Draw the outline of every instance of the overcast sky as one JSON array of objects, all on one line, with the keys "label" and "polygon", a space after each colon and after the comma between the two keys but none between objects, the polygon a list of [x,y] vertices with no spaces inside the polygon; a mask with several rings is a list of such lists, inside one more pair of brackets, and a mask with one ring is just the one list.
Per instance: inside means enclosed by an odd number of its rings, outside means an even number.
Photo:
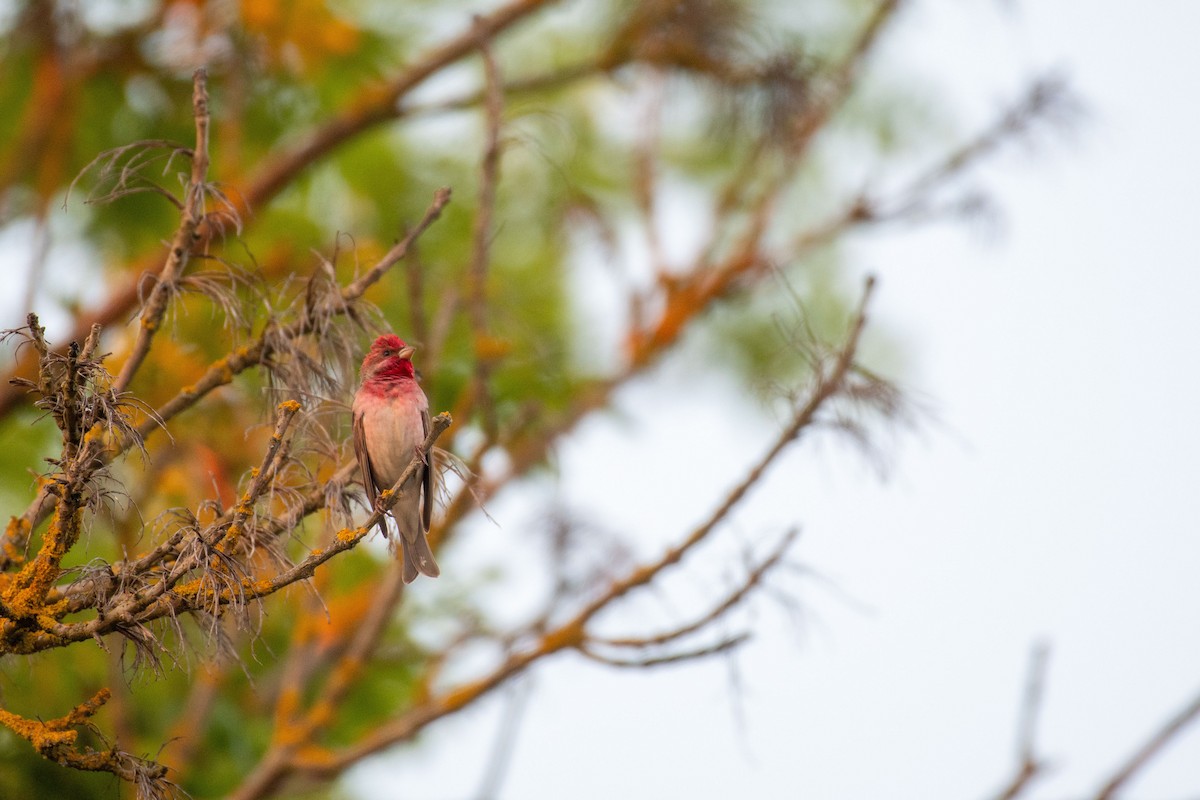
[{"label": "overcast sky", "polygon": [[[835,446],[799,449],[774,469],[736,525],[748,536],[804,525],[796,556],[824,578],[805,585],[800,628],[779,614],[761,614],[758,639],[738,658],[738,702],[723,661],[642,674],[614,673],[565,656],[537,673],[502,794],[514,800],[633,797],[979,798],[999,788],[1014,767],[1017,715],[1031,645],[1042,640],[1052,648],[1037,749],[1055,768],[1029,797],[1058,799],[1093,791],[1163,720],[1200,691],[1200,544],[1198,382],[1200,273],[1194,240],[1199,170],[1200,5],[1188,2],[925,2],[903,14],[889,57],[924,74],[968,120],[982,120],[1028,76],[1061,66],[1090,105],[1090,120],[1078,133],[1039,153],[1002,158],[986,175],[1005,216],[1004,235],[990,244],[952,227],[867,237],[855,244],[856,268],[880,275],[875,321],[907,354],[901,381],[932,413],[933,421],[895,447],[890,478],[881,484],[861,459]],[[739,402],[714,382],[700,390],[669,370],[622,397],[631,418],[586,425],[563,452],[564,498],[622,528],[647,531],[646,553],[678,534],[678,519],[694,519],[696,499],[723,491],[772,436],[768,424],[734,414]],[[359,770],[354,785],[377,791],[381,780],[405,797],[466,797],[477,786],[501,702],[444,723],[419,747]],[[1200,728],[1182,737],[1132,786],[1127,796],[1155,800],[1200,797]],[[595,485],[635,464],[646,477],[614,503],[597,499]],[[492,508],[502,530],[522,523],[519,508]]]}]

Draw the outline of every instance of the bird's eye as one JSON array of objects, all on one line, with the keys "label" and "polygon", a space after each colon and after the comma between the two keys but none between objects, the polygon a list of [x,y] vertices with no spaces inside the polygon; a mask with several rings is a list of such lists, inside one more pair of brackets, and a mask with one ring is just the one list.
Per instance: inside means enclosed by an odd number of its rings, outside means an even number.
[{"label": "bird's eye", "polygon": [[389,357],[392,355],[393,351],[390,349],[385,348],[382,352],[382,353],[385,357]]}]

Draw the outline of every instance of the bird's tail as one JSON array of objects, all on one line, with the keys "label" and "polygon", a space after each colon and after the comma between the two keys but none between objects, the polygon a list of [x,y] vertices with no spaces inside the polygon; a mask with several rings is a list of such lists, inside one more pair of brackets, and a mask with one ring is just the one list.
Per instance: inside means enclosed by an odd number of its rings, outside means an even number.
[{"label": "bird's tail", "polygon": [[420,573],[432,578],[440,575],[440,570],[435,560],[425,532],[418,529],[416,535],[411,540],[402,534],[400,538],[400,543],[404,565],[403,579],[405,583],[411,583]]},{"label": "bird's tail", "polygon": [[398,527],[399,555],[403,564],[403,579],[405,583],[410,583],[420,574],[436,578],[440,572],[427,538],[423,517],[421,511],[421,486],[419,474],[404,486],[405,497],[391,510]]}]

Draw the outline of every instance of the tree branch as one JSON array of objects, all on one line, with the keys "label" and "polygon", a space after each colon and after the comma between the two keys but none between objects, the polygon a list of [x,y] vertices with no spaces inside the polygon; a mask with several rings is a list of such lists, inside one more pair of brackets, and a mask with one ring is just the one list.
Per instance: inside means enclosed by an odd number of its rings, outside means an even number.
[{"label": "tree branch", "polygon": [[[561,623],[539,633],[525,648],[510,651],[498,666],[486,674],[430,698],[367,734],[358,742],[340,750],[311,753],[303,766],[293,765],[295,772],[330,780],[365,757],[400,742],[410,740],[432,722],[459,711],[548,656],[569,649],[579,650],[592,640],[586,626],[596,616],[635,589],[648,584],[702,542],[732,513],[783,450],[816,420],[818,411],[841,390],[853,370],[854,358],[866,318],[866,309],[875,281],[869,278],[845,342],[830,362],[818,364],[808,400],[798,408],[791,423],[781,432],[770,449],[704,522],[654,562],[636,567],[614,581],[596,598]],[[646,666],[711,655],[738,646],[743,638],[734,635],[707,647],[642,660]],[[246,792],[235,795],[233,800],[255,800],[263,794]],[[260,768],[275,774],[279,767],[272,763]],[[778,562],[777,552],[766,559],[767,565]],[[735,591],[729,607],[739,599]]]},{"label": "tree branch", "polygon": [[[493,440],[498,436],[497,424],[489,387],[490,377],[497,354],[497,343],[492,340],[488,331],[487,311],[488,307],[487,288],[490,243],[492,235],[500,155],[500,138],[503,108],[502,79],[490,46],[481,31],[479,47],[485,70],[485,99],[486,135],[482,161],[479,200],[474,222],[472,256],[468,275],[467,308],[473,341],[475,364],[470,401],[480,411],[487,439]],[[466,418],[469,414],[460,410],[460,416]]]},{"label": "tree branch", "polygon": [[[196,383],[184,387],[169,401],[152,413],[135,429],[136,435],[113,441],[103,456],[107,463],[184,411],[190,408],[214,390],[232,382],[235,377],[248,369],[264,363],[275,351],[279,343],[288,342],[313,333],[318,328],[318,317],[344,314],[351,303],[357,300],[393,266],[406,256],[414,242],[438,218],[450,199],[451,191],[447,186],[435,191],[433,200],[419,223],[364,274],[340,290],[339,302],[318,310],[312,308],[302,319],[281,328],[267,327],[253,343],[238,349],[212,363]],[[21,522],[8,527],[3,553],[11,549],[9,535],[20,536],[24,530],[35,528],[45,517],[50,506],[47,502],[48,488],[44,487],[20,518]]]},{"label": "tree branch", "polygon": [[250,181],[244,196],[244,204],[250,208],[259,207],[272,198],[302,171],[351,138],[377,125],[400,116],[400,100],[435,73],[464,57],[505,30],[549,4],[553,0],[513,0],[491,14],[477,18],[471,27],[441,45],[426,53],[385,85],[366,88],[347,103],[343,112],[309,134],[299,143],[266,164]]},{"label": "tree branch", "polygon": [[[482,18],[468,29],[424,54],[384,85],[365,87],[346,103],[342,112],[308,134],[299,143],[268,162],[250,180],[244,192],[234,192],[242,219],[254,220],[249,212],[263,206],[307,168],[356,136],[400,115],[400,101],[428,78],[472,52],[483,38],[492,39],[555,0],[514,0]],[[132,271],[136,276],[108,298],[103,307],[79,317],[68,339],[81,339],[94,324],[109,325],[123,318],[139,300],[142,275],[150,268],[157,256]],[[23,373],[29,368],[28,362],[19,362],[15,371],[0,379],[0,417],[6,416],[17,404],[22,394],[8,385],[7,379]]]},{"label": "tree branch", "polygon": [[47,721],[27,719],[0,708],[0,723],[31,743],[38,753],[47,759],[78,770],[108,772],[138,787],[140,796],[166,797],[171,793],[172,785],[166,778],[166,768],[151,761],[138,758],[114,748],[102,752],[76,746],[79,731],[73,729],[82,726],[91,728],[89,720],[110,698],[109,689],[101,689],[89,700],[77,706],[65,716]]},{"label": "tree branch", "polygon": [[126,390],[149,351],[152,339],[160,325],[176,282],[185,270],[193,249],[200,240],[199,228],[205,217],[208,166],[209,116],[206,69],[200,66],[193,74],[193,114],[195,122],[196,142],[191,158],[192,166],[190,178],[185,194],[180,224],[172,240],[166,261],[155,280],[155,284],[143,308],[139,330],[133,349],[112,386],[117,394]]},{"label": "tree branch", "polygon": [[1040,644],[1034,647],[1031,652],[1022,705],[1017,744],[1018,766],[1010,781],[996,796],[996,800],[1014,800],[1026,791],[1035,779],[1044,773],[1046,765],[1036,754],[1035,740],[1038,719],[1041,709],[1049,652],[1048,645]]},{"label": "tree branch", "polygon": [[1167,721],[1118,768],[1096,793],[1095,800],[1112,800],[1125,785],[1149,765],[1162,751],[1167,745],[1173,741],[1189,726],[1200,718],[1200,693],[1170,717]]}]

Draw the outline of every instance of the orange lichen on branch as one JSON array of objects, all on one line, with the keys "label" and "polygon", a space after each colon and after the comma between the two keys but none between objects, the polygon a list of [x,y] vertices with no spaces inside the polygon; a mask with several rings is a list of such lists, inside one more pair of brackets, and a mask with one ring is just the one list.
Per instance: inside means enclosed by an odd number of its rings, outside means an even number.
[{"label": "orange lichen on branch", "polygon": [[[341,692],[326,691],[312,704],[306,716],[305,726],[310,733],[325,729],[335,720],[340,708]],[[366,663],[352,654],[348,654],[339,659],[332,672],[328,683],[331,687],[350,687],[360,675]]]},{"label": "orange lichen on branch", "polygon": [[300,746],[293,752],[292,762],[300,767],[319,770],[334,763],[334,755],[329,749],[316,744],[309,743]]},{"label": "orange lichen on branch", "polygon": [[[9,149],[8,157],[0,165],[0,173],[6,186],[22,175],[30,175],[38,196],[47,203],[61,185],[67,170],[67,154],[71,152],[71,136],[80,101],[79,86],[69,73],[67,61],[56,47],[45,47],[39,54],[35,64],[28,101],[19,116],[19,121],[13,130],[19,132],[18,138]],[[7,113],[16,116],[16,109],[9,109]]]},{"label": "orange lichen on branch", "polygon": [[762,263],[751,243],[718,267],[707,269],[682,277],[661,277],[660,283],[665,299],[663,311],[655,323],[647,328],[635,329],[629,332],[626,345],[631,364],[635,367],[644,367],[658,354],[674,344],[690,322],[708,310],[711,305],[729,294],[740,283],[737,279],[751,272]]},{"label": "orange lichen on branch", "polygon": [[539,646],[539,652],[550,653],[564,649],[579,646],[585,638],[585,632],[581,621],[574,621],[546,634]]},{"label": "orange lichen on branch", "polygon": [[102,447],[106,448],[110,444],[106,439],[107,430],[101,423],[97,422],[84,434],[83,439],[84,443],[98,442]]},{"label": "orange lichen on branch", "polygon": [[269,595],[277,588],[270,579],[254,580],[245,579],[217,588],[209,579],[197,578],[170,588],[171,595],[184,602],[186,608],[204,608],[252,599]]},{"label": "orange lichen on branch", "polygon": [[65,504],[60,504],[56,510],[35,559],[20,570],[3,592],[3,600],[6,611],[20,618],[29,618],[44,614],[51,610],[46,604],[46,598],[62,571],[60,565],[62,558],[79,537],[82,510],[73,504],[69,511],[64,511]]},{"label": "orange lichen on branch", "polygon": [[295,744],[302,741],[307,734],[306,730],[295,722],[301,711],[301,698],[300,687],[296,685],[285,685],[279,690],[274,711],[274,727],[273,741],[284,745]]},{"label": "orange lichen on branch", "polygon": [[436,699],[437,705],[444,713],[456,711],[464,707],[476,699],[488,688],[480,680],[469,684],[451,689]]},{"label": "orange lichen on branch", "polygon": [[[28,719],[0,708],[0,723],[31,744],[40,755],[59,764],[81,770],[109,772],[123,779],[160,790],[166,774],[166,768],[162,765],[136,758],[119,750],[96,751],[86,747],[82,751],[75,749],[79,731],[72,729],[85,724],[111,697],[110,689],[105,688],[100,690],[90,699],[76,706],[65,716],[47,721]],[[151,796],[162,796],[156,792]]]},{"label": "orange lichen on branch", "polygon": [[25,549],[31,533],[32,526],[29,520],[24,517],[12,516],[5,529],[0,556],[7,565],[18,566],[25,562]]},{"label": "orange lichen on branch", "polygon": [[[278,404],[279,419],[269,440],[269,444],[261,465],[250,470],[250,482],[234,510],[233,519],[215,545],[218,551],[230,553],[236,548],[254,513],[255,505],[277,476],[281,460],[286,457],[287,448],[284,444],[284,437],[291,422],[302,407],[296,400],[287,400]],[[218,568],[220,557],[214,554],[212,568]]]},{"label": "orange lichen on branch", "polygon": [[511,340],[503,337],[481,333],[476,336],[473,341],[475,354],[478,359],[489,361],[499,360],[510,354],[514,348]]},{"label": "orange lichen on branch", "polygon": [[51,728],[49,723],[24,718],[0,708],[0,723],[21,737],[31,742],[38,751],[43,753],[59,746],[73,744],[79,734],[76,730],[55,730]]},{"label": "orange lichen on branch", "polygon": [[315,0],[300,0],[286,4],[258,2],[242,3],[242,19],[247,32],[263,39],[267,58],[271,61],[281,63],[298,73],[311,73],[322,68],[330,59],[351,53],[358,47],[362,37],[360,29],[329,9],[326,3]]},{"label": "orange lichen on branch", "polygon": [[28,719],[0,708],[0,723],[31,743],[37,751],[44,756],[53,760],[60,760],[58,749],[74,744],[78,736],[78,731],[70,729],[83,723],[97,712],[111,697],[110,689],[105,688],[100,690],[90,699],[72,709],[66,716],[47,721]]},{"label": "orange lichen on branch", "polygon": [[175,594],[184,598],[193,598],[198,595],[202,588],[202,580],[198,578],[178,584],[170,590]]},{"label": "orange lichen on branch", "polygon": [[325,601],[327,615],[309,614],[310,638],[320,650],[327,651],[337,648],[355,631],[370,612],[375,599],[373,585],[367,584],[352,590],[330,597]]}]

